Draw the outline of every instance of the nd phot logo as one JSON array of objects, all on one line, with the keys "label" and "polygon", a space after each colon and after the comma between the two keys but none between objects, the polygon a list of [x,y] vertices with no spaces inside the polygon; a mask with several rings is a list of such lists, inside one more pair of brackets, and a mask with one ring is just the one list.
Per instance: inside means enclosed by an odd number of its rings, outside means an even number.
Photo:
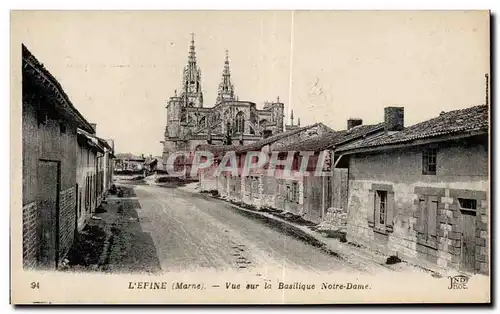
[{"label": "nd phot logo", "polygon": [[448,277],[450,280],[450,284],[448,288],[448,289],[452,289],[459,290],[467,289],[467,283],[469,279],[467,276],[462,275],[459,275],[455,276],[448,276]]}]

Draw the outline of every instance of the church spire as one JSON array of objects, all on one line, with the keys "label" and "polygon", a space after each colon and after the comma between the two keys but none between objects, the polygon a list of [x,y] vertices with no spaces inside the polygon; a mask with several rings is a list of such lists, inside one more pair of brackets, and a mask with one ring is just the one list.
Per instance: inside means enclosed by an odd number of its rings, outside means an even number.
[{"label": "church spire", "polygon": [[188,63],[196,63],[196,59],[195,44],[194,38],[195,34],[193,33],[191,33],[191,43],[189,49],[189,54]]},{"label": "church spire", "polygon": [[181,97],[184,100],[185,106],[194,107],[203,107],[203,97],[201,83],[201,73],[200,69],[197,65],[195,47],[194,33],[191,33],[191,40],[189,48],[188,62],[184,69],[183,78],[182,90]]},{"label": "church spire", "polygon": [[226,52],[224,66],[223,70],[221,83],[219,84],[217,100],[215,101],[218,103],[222,101],[230,101],[235,100],[234,90],[234,86],[231,82],[230,73],[230,67],[229,62],[228,51],[226,48],[225,54]]}]

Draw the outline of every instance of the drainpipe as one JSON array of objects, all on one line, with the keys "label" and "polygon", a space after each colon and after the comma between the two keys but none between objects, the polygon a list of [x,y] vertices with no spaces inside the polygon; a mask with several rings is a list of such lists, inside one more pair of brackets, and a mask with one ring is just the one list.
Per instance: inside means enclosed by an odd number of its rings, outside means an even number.
[{"label": "drainpipe", "polygon": [[[325,216],[326,204],[326,199],[325,194],[327,194],[327,189],[330,188],[330,191],[333,187],[334,178],[334,152],[333,148],[329,150],[330,154],[330,167],[332,172],[331,177],[331,183],[332,183],[330,187],[328,187],[326,177],[323,177],[324,182],[323,183],[323,202],[322,211],[321,215],[323,220],[327,217]],[[330,205],[334,204],[333,203],[333,191],[330,196]]]}]

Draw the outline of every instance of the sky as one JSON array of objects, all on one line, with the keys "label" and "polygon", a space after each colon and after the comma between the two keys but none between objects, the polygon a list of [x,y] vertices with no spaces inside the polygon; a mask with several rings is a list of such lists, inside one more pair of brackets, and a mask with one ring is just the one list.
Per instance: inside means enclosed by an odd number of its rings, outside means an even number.
[{"label": "sky", "polygon": [[97,123],[97,134],[104,139],[114,139],[117,152],[161,156],[163,135],[166,124],[166,107],[168,99],[181,86],[182,70],[187,62],[191,33],[195,33],[196,54],[201,73],[205,107],[213,107],[224,64],[225,50],[229,50],[232,82],[239,100],[254,101],[260,109],[264,101],[279,99],[285,103],[287,123],[291,108],[304,125],[321,122],[336,130],[345,129],[349,117],[362,118],[364,124],[383,122],[383,108],[389,106],[405,106],[405,126],[434,117],[441,112],[474,106],[485,103],[485,73],[489,73],[489,21],[487,12],[473,11],[424,12],[398,11],[162,11],[19,11],[11,15],[11,45],[16,46],[22,42],[59,81],[75,106],[91,123]]}]

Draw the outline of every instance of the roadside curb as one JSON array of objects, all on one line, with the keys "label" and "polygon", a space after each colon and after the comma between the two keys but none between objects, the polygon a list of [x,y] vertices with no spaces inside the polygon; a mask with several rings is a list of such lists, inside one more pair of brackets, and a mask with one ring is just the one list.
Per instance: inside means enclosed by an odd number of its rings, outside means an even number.
[{"label": "roadside curb", "polygon": [[[389,256],[381,253],[373,251],[367,248],[357,249],[348,246],[358,243],[346,244],[338,242],[338,245],[334,245],[323,236],[305,226],[298,225],[276,216],[270,213],[245,208],[231,202],[223,198],[204,193],[196,193],[208,199],[213,199],[220,200],[235,210],[244,215],[259,219],[273,227],[277,227],[283,232],[291,236],[308,244],[316,247],[340,260],[355,269],[366,272],[365,268],[374,268],[385,271],[396,271],[393,265],[385,264],[386,260]],[[443,274],[440,270],[425,267],[414,263],[410,260],[404,260],[399,264],[403,263],[411,267],[416,267],[430,273]],[[366,254],[359,254],[359,250],[365,253]]]},{"label": "roadside curb", "polygon": [[[304,226],[301,226],[293,223],[269,213],[246,209],[222,198],[209,195],[202,193],[198,193],[208,199],[215,199],[223,201],[227,205],[239,213],[250,217],[259,219],[272,227],[279,229],[282,232],[308,244],[318,248],[323,251],[323,252],[336,258],[347,264],[352,268],[360,271],[364,271],[358,264],[353,262],[345,253],[338,250],[325,241],[322,236]],[[379,267],[382,267],[387,270],[390,270],[390,266],[379,264],[374,261],[365,260],[366,262]]]}]

